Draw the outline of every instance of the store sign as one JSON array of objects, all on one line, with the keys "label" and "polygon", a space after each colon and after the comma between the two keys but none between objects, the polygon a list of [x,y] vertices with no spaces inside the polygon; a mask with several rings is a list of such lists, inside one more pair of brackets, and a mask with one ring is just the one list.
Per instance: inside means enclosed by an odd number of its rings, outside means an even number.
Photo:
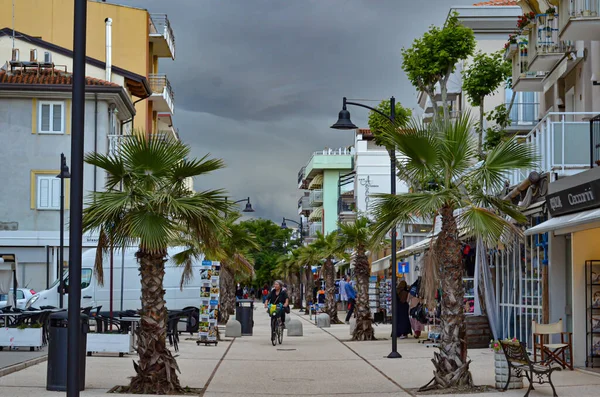
[{"label": "store sign", "polygon": [[578,212],[593,208],[600,207],[600,180],[596,180],[591,182],[579,185],[547,196],[547,201],[550,214],[554,217],[561,215]]}]

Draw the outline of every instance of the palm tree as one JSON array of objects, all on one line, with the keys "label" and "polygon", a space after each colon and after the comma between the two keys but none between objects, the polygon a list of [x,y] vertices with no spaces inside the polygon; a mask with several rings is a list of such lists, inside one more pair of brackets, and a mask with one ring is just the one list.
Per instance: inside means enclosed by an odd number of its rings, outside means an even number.
[{"label": "palm tree", "polygon": [[312,301],[314,285],[314,280],[312,270],[312,266],[317,264],[321,259],[320,252],[314,247],[315,246],[311,244],[299,248],[299,260],[302,265],[304,269],[306,282],[306,308],[305,313],[309,315],[310,309],[310,305]]},{"label": "palm tree", "polygon": [[106,191],[92,193],[86,203],[83,215],[83,231],[98,231],[99,237],[95,268],[99,281],[103,282],[102,265],[103,257],[111,247],[139,246],[136,256],[140,267],[141,283],[141,322],[138,330],[137,351],[140,359],[134,366],[136,374],[131,380],[128,392],[148,394],[175,394],[183,392],[177,376],[178,366],[173,356],[166,346],[167,312],[164,297],[163,281],[168,245],[183,232],[193,236],[209,248],[217,245],[217,232],[221,226],[220,212],[227,209],[222,190],[209,190],[198,193],[189,190],[185,183],[187,178],[203,175],[224,167],[220,159],[188,159],[190,148],[178,141],[154,139],[146,140],[142,137],[133,136],[122,144],[119,155],[86,154],[86,162],[106,172]]},{"label": "palm tree", "polygon": [[317,250],[325,261],[323,266],[326,285],[326,312],[330,317],[331,324],[340,324],[341,322],[338,317],[337,312],[337,308],[335,296],[335,269],[333,261],[336,255],[340,253],[337,238],[337,232],[332,232],[325,236],[318,231],[316,239],[312,244]]},{"label": "palm tree", "polygon": [[303,265],[300,258],[300,253],[299,249],[294,249],[286,255],[282,255],[278,260],[276,266],[272,272],[272,275],[285,281],[289,286],[288,290],[290,293],[290,299],[293,303],[294,308],[301,308],[301,303],[300,286],[302,269]]},{"label": "palm tree", "polygon": [[355,265],[354,269],[357,280],[357,298],[356,313],[357,317],[356,326],[353,333],[352,340],[374,340],[375,338],[369,304],[369,299],[368,290],[371,271],[370,264],[366,252],[376,246],[375,241],[371,237],[372,231],[370,227],[368,218],[360,216],[352,223],[340,223],[338,237],[340,250],[353,249],[355,253]]},{"label": "palm tree", "polygon": [[430,189],[411,193],[395,195],[380,195],[374,206],[374,212],[377,218],[375,233],[379,238],[397,224],[413,220],[418,216],[440,215],[441,219],[441,230],[432,246],[433,256],[437,262],[437,272],[444,275],[438,282],[442,290],[441,311],[442,332],[439,353],[435,352],[433,388],[444,388],[472,384],[467,355],[465,320],[463,303],[464,289],[462,281],[463,271],[460,249],[459,231],[467,237],[482,238],[487,244],[495,245],[504,234],[520,232],[505,216],[520,222],[526,219],[512,204],[497,197],[495,193],[501,191],[509,171],[534,167],[536,160],[534,154],[527,146],[521,145],[514,139],[503,142],[488,152],[485,159],[478,162],[477,145],[471,134],[473,125],[468,114],[453,122],[438,121],[427,127],[414,122],[403,133],[391,127],[382,133],[382,138],[402,155],[401,167],[410,180],[430,180]]}]

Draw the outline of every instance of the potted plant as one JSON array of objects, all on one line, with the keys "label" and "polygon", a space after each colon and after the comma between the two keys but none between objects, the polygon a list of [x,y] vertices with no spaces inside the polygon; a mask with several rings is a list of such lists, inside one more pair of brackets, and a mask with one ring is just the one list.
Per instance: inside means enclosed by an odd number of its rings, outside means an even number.
[{"label": "potted plant", "polygon": [[548,20],[552,20],[555,18],[556,14],[556,8],[554,7],[549,7],[546,11],[545,13],[547,17]]},{"label": "potted plant", "polygon": [[[490,348],[494,351],[495,357],[495,381],[497,389],[503,389],[508,381],[509,367],[501,346],[498,340],[490,340]],[[522,378],[517,376],[514,369],[510,369],[511,373],[511,381],[507,389],[519,389],[523,388],[523,382]],[[518,338],[513,338],[511,339],[507,338],[503,341],[510,341],[517,342]]]},{"label": "potted plant", "polygon": [[507,60],[511,58],[512,58],[513,54],[518,50],[518,46],[517,35],[515,34],[511,34],[513,35],[509,35],[508,41],[506,42],[504,46],[505,52],[505,59]]}]

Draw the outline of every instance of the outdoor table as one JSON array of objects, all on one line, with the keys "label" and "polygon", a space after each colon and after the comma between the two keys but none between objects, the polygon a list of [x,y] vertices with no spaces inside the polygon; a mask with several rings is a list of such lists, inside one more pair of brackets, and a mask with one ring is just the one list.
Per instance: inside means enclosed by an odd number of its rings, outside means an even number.
[{"label": "outdoor table", "polygon": [[9,327],[15,323],[17,318],[17,317],[21,316],[21,313],[0,313],[0,321],[3,327]]}]

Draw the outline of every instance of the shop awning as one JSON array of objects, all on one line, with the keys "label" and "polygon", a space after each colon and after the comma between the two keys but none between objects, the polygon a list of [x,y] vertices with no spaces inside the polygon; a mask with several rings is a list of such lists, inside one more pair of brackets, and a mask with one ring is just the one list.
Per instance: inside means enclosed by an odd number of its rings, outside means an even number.
[{"label": "shop awning", "polygon": [[[398,250],[396,254],[397,260],[417,253],[423,252],[429,248],[433,236],[430,236],[421,241],[399,251]],[[374,261],[371,265],[371,273],[376,272],[390,268],[390,264],[391,254],[385,257]]]},{"label": "shop awning", "polygon": [[557,234],[564,234],[593,228],[600,227],[600,209],[590,209],[592,210],[583,211],[579,213],[564,215],[552,218],[525,231],[525,235],[529,235],[542,234],[551,231],[555,232]]},{"label": "shop awning", "polygon": [[319,207],[315,209],[314,209],[309,216],[309,221],[317,221],[322,219],[323,213],[323,207]]},{"label": "shop awning", "polygon": [[318,188],[321,188],[323,184],[323,176],[322,174],[318,174],[312,179],[308,187],[310,190]]}]

